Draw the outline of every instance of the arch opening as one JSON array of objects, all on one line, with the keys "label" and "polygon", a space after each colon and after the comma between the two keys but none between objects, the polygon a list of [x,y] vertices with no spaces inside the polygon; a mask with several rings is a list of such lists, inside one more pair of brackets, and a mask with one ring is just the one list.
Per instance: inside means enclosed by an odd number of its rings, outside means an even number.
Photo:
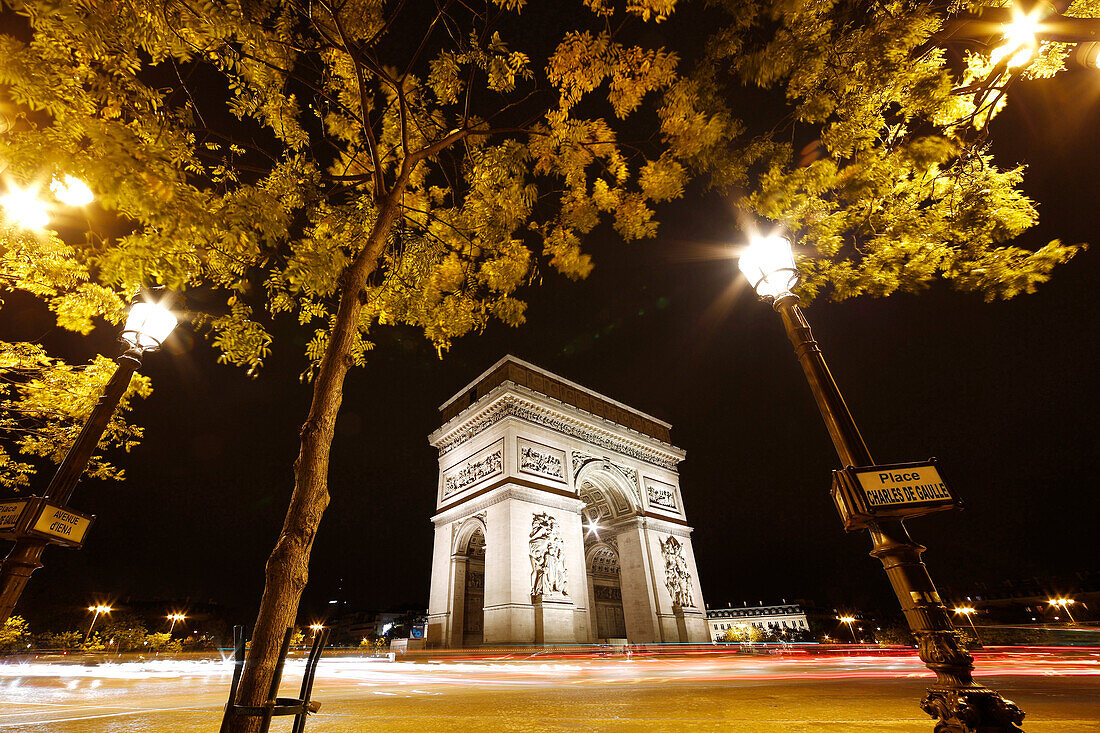
[{"label": "arch opening", "polygon": [[612,639],[626,639],[627,635],[623,605],[619,558],[616,550],[610,546],[602,543],[592,547],[587,554],[587,568],[590,585],[596,638],[604,641]]},{"label": "arch opening", "polygon": [[462,647],[478,647],[483,643],[484,613],[485,535],[479,526],[469,536],[460,549],[461,554],[465,556],[465,567],[463,589],[462,636]]}]

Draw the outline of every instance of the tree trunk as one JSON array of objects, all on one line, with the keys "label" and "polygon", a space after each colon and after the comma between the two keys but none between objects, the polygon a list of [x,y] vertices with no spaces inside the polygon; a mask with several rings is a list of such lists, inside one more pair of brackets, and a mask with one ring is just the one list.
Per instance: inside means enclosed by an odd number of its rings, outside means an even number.
[{"label": "tree trunk", "polygon": [[[342,400],[344,378],[352,363],[351,350],[357,334],[362,303],[359,296],[376,267],[399,209],[396,203],[400,188],[396,186],[381,203],[378,218],[366,245],[346,271],[335,323],[313,385],[313,397],[308,417],[301,430],[300,454],[294,465],[295,485],[281,533],[266,564],[264,592],[235,701],[243,706],[264,704],[278,660],[279,651],[286,629],[295,623],[300,597],[307,583],[309,556],[323,513],[329,502],[327,485],[330,451],[336,421]],[[259,730],[259,718],[236,718],[230,720],[229,733],[250,733]]]}]

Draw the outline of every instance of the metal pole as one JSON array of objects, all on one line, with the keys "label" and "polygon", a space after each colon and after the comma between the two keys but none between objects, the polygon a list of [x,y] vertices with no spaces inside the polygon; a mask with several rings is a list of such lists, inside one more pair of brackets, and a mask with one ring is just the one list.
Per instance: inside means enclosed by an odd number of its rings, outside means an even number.
[{"label": "metal pole", "polygon": [[[118,365],[77,439],[70,448],[47,488],[45,498],[55,504],[66,505],[109,423],[111,416],[129,385],[132,375],[140,368],[142,349],[131,347],[116,359]],[[41,557],[47,544],[45,540],[19,539],[0,567],[0,625],[4,624],[14,609],[32,573],[42,566]]]},{"label": "metal pole", "polygon": [[97,608],[93,616],[93,618],[88,630],[84,638],[85,643],[87,642],[93,629],[97,619],[100,612]]},{"label": "metal pole", "polygon": [[[1016,732],[1025,715],[1019,707],[995,691],[975,683],[972,676],[973,658],[963,647],[921,558],[925,547],[913,542],[901,520],[877,520],[869,529],[873,547],[870,554],[881,561],[897,597],[908,624],[917,640],[920,658],[938,677],[921,702],[921,708],[937,720],[936,733],[983,733]],[[825,360],[794,295],[786,294],[776,299],[773,305],[780,317],[804,372],[843,467],[873,466],[874,462]]]},{"label": "metal pole", "polygon": [[966,614],[968,621],[971,626],[976,640],[979,646],[982,642],[974,624],[972,618],[972,613],[970,614]]}]

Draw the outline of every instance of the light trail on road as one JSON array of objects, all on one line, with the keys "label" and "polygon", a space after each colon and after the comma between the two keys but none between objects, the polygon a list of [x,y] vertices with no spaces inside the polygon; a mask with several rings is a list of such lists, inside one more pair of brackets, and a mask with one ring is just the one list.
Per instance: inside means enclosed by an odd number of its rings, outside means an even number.
[{"label": "light trail on road", "polygon": [[[630,656],[569,652],[551,657],[543,654],[526,656],[513,655],[437,658],[415,655],[395,661],[344,655],[323,657],[316,679],[338,684],[440,686],[477,684],[511,686],[558,684],[587,685],[641,684],[648,683],[933,678],[912,649],[772,650],[765,654],[751,654],[722,648],[684,654],[638,653]],[[92,687],[105,681],[203,679],[213,682],[231,675],[232,661],[220,659],[147,659],[96,664],[60,663],[42,660],[0,665],[0,691],[19,685],[21,679],[54,678],[71,683],[87,679]],[[1100,676],[1100,648],[1055,649],[1005,647],[977,652],[975,676]],[[300,676],[305,661],[291,658],[286,665],[287,677]]]}]

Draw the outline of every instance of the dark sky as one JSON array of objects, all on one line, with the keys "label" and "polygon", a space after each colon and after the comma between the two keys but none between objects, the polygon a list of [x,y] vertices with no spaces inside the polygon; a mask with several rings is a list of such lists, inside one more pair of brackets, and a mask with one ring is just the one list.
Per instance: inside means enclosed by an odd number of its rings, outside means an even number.
[{"label": "dark sky", "polygon": [[[588,243],[598,267],[580,284],[549,276],[543,288],[529,291],[529,323],[517,330],[494,325],[483,335],[464,338],[441,361],[416,331],[382,330],[368,367],[351,372],[333,451],[330,504],[314,549],[307,608],[332,596],[342,578],[345,597],[356,607],[380,609],[427,602],[437,461],[425,437],[439,425],[437,405],[507,352],[673,423],[673,441],[687,451],[680,478],[705,598],[712,606],[800,597],[836,605],[876,605],[892,596],[864,533],[845,535],[827,493],[836,458],[776,315],[735,282],[735,261],[714,256],[737,240],[733,213],[723,200],[694,197],[664,210],[658,240],[625,246],[604,235]],[[1062,268],[1038,294],[992,304],[939,288],[922,295],[815,304],[806,312],[873,454],[880,463],[938,458],[968,509],[911,521],[912,535],[930,548],[925,557],[938,585],[968,589],[975,582],[1096,570],[1097,449],[1095,381],[1100,254],[1093,249]],[[309,387],[300,383],[302,336],[287,330],[259,379],[214,362],[213,353],[184,327],[167,350],[146,359],[157,392],[134,411],[148,436],[123,462],[130,480],[116,486],[87,481],[77,489],[74,507],[99,515],[84,551],[51,548],[28,590],[24,613],[58,604],[86,605],[95,596],[215,599],[237,610],[238,621],[251,621],[261,592],[263,565],[283,519]],[[1100,72],[1073,71],[1054,80],[1024,83],[993,127],[999,162],[1030,165],[1024,189],[1041,204],[1042,224],[1023,241],[1033,247],[1053,238],[1094,242],[1100,229],[1100,158],[1094,132],[1100,119]],[[42,316],[15,303],[4,309],[0,338],[38,337],[47,325]],[[88,339],[58,338],[60,353],[83,360],[95,349],[114,354],[107,328]]]}]

